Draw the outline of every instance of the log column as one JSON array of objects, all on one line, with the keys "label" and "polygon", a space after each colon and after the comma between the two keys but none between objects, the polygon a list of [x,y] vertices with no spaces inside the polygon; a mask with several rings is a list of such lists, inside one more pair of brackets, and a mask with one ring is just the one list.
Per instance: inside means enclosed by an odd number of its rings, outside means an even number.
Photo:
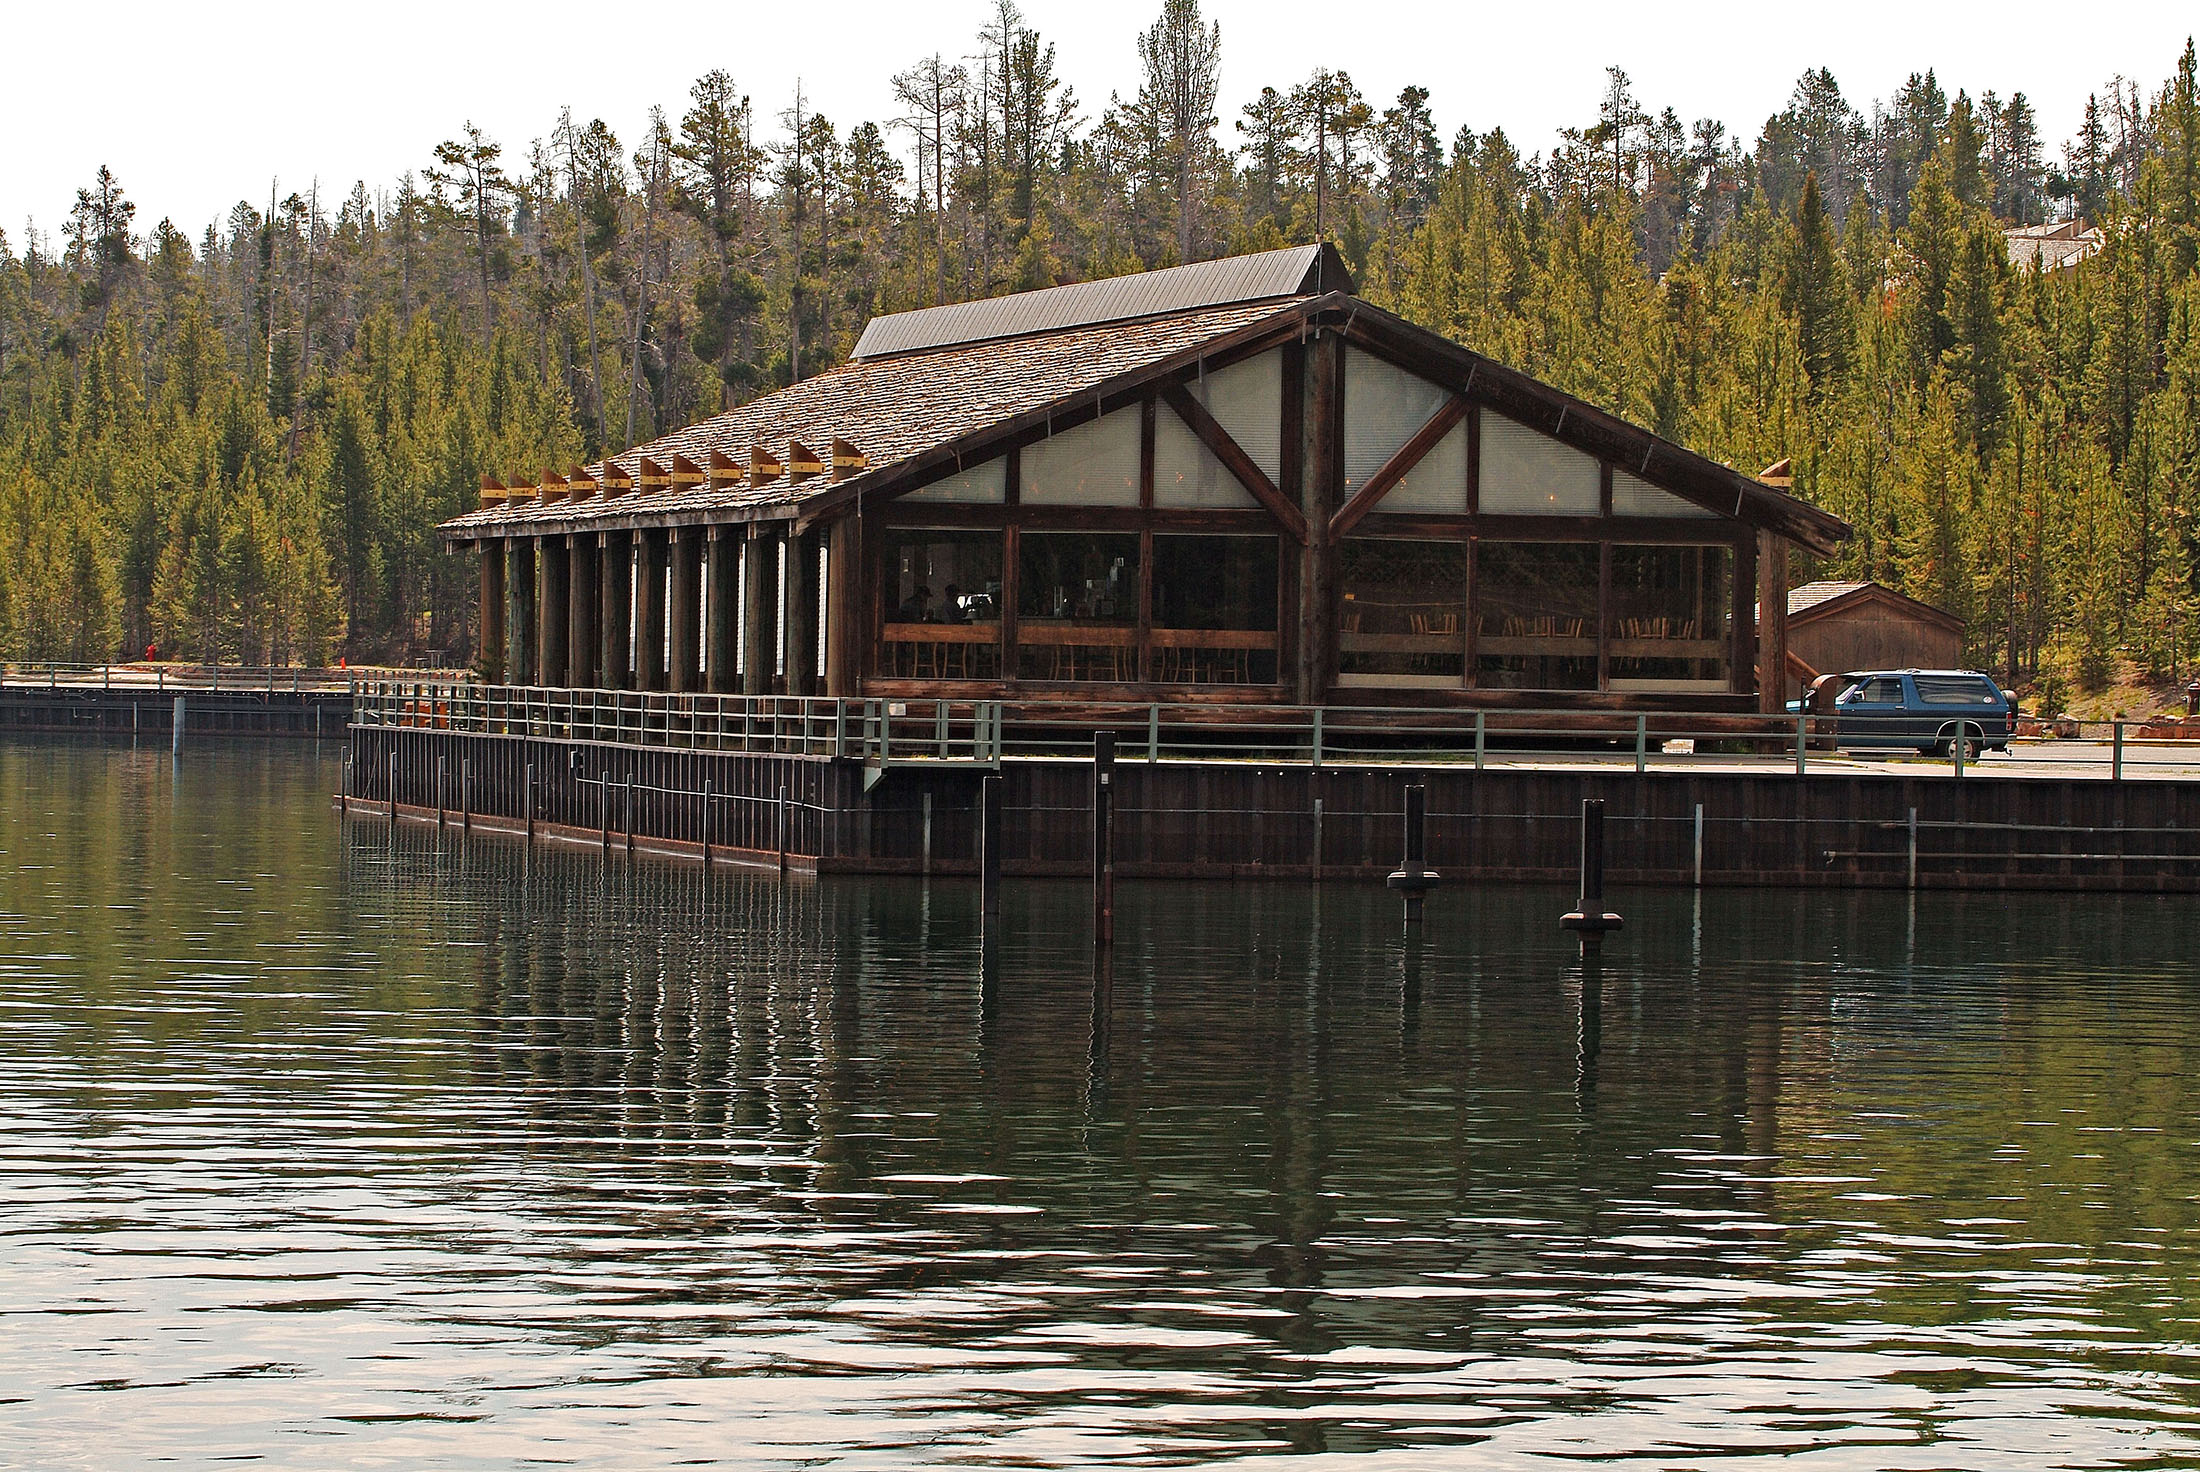
[{"label": "log column", "polygon": [[693,693],[700,689],[699,633],[700,629],[703,529],[685,526],[671,531],[671,583],[669,597],[669,689],[679,693]]},{"label": "log column", "polygon": [[515,685],[535,684],[534,654],[536,647],[535,610],[536,561],[534,539],[525,537],[511,537],[506,540],[506,618],[507,646],[504,671],[506,682]]},{"label": "log column", "polygon": [[1341,333],[1328,329],[1306,347],[1304,372],[1307,380],[1303,509],[1312,534],[1302,562],[1297,699],[1302,704],[1318,704],[1326,699],[1336,670],[1334,629],[1338,617],[1336,591],[1336,552],[1327,530],[1339,503],[1342,473],[1344,382],[1344,343]]},{"label": "log column", "polygon": [[766,695],[772,693],[775,670],[776,630],[773,618],[778,583],[777,538],[757,534],[755,526],[742,545],[743,586],[742,639],[742,693],[749,695]]},{"label": "log column", "polygon": [[1788,542],[1773,532],[1759,532],[1758,572],[1759,576],[1759,626],[1758,691],[1761,713],[1784,713],[1787,667]]},{"label": "log column", "polygon": [[503,684],[506,654],[505,593],[505,548],[501,538],[482,541],[478,547],[480,562],[479,627],[476,664],[478,677],[486,684]]},{"label": "log column", "polygon": [[818,692],[818,537],[813,533],[785,537],[786,556],[785,601],[782,617],[785,634],[785,690],[788,695],[809,696]]},{"label": "log column", "polygon": [[597,539],[593,534],[572,534],[566,539],[570,581],[568,643],[568,682],[576,688],[595,688],[599,685],[600,618],[599,565]]},{"label": "log column", "polygon": [[538,594],[538,609],[540,621],[538,684],[560,688],[568,683],[569,569],[568,551],[563,537],[540,538],[538,548],[540,587]]},{"label": "log column", "polygon": [[[826,569],[827,619],[823,633],[827,651],[826,694],[837,697],[857,695],[863,654],[861,642],[867,635],[860,582],[863,557],[860,515],[851,511],[832,523],[827,535],[829,552]],[[1004,610],[1004,618],[1010,616],[1013,608]]]},{"label": "log column", "polygon": [[738,689],[735,667],[739,620],[738,581],[738,529],[712,525],[705,547],[708,570],[707,604],[705,616],[704,658],[707,687],[711,693],[735,693]]},{"label": "log column", "polygon": [[633,689],[632,647],[633,537],[625,531],[599,533],[600,648],[599,673],[602,688],[616,690]]},{"label": "log column", "polygon": [[636,562],[636,645],[634,657],[635,688],[656,691],[665,690],[666,576],[668,545],[665,531],[651,529],[637,533],[639,552]]}]

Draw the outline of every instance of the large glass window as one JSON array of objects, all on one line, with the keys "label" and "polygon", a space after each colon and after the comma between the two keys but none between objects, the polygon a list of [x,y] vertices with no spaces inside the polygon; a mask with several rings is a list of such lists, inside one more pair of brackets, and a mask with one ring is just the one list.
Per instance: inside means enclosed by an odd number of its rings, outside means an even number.
[{"label": "large glass window", "polygon": [[1477,571],[1477,684],[1489,688],[1564,690],[1595,689],[1598,685],[1597,631],[1600,548],[1596,543],[1524,543],[1484,542],[1479,547]]},{"label": "large glass window", "polygon": [[1153,540],[1152,621],[1152,678],[1169,682],[1207,684],[1273,684],[1277,677],[1278,578],[1279,543],[1275,537],[1208,536],[1157,534]]},{"label": "large glass window", "polygon": [[[1345,496],[1356,492],[1422,427],[1450,397],[1451,391],[1355,348],[1348,349],[1345,373],[1344,436]],[[1460,474],[1460,501],[1447,509],[1464,512],[1464,475]]]},{"label": "large glass window", "polygon": [[1025,504],[1136,506],[1140,503],[1141,411],[1136,407],[1119,410],[1026,446],[1020,453],[1020,497]]},{"label": "large glass window", "polygon": [[1614,516],[1705,518],[1713,517],[1716,513],[1654,486],[1627,471],[1615,470],[1613,477],[1613,512]]},{"label": "large glass window", "polygon": [[1359,538],[1346,541],[1339,549],[1342,599],[1339,639],[1339,678],[1345,684],[1458,686],[1464,677],[1469,548],[1464,542],[1432,542]]},{"label": "large glass window", "polygon": [[1020,534],[1018,610],[1019,675],[1025,679],[1122,681],[1135,680],[1140,591],[1139,537],[1135,534],[1026,532]]},{"label": "large glass window", "polygon": [[1613,544],[1609,612],[1610,687],[1616,690],[1685,689],[1721,690],[1727,687],[1730,655],[1731,549],[1723,546],[1670,546]]},{"label": "large glass window", "polygon": [[1596,458],[1502,416],[1485,411],[1482,416],[1479,503],[1482,513],[1595,516],[1601,514],[1601,468]]},{"label": "large glass window", "polygon": [[894,678],[945,679],[997,679],[1000,671],[1000,600],[1002,595],[1003,537],[1001,532],[894,528],[886,531],[883,559],[881,675]]},{"label": "large glass window", "polygon": [[904,500],[958,503],[1001,503],[1004,498],[1006,458],[997,458],[940,479],[906,495]]}]

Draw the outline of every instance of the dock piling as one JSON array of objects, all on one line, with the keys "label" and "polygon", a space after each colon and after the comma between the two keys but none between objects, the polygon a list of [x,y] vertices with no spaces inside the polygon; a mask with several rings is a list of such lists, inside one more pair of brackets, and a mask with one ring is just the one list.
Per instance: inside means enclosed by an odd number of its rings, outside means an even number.
[{"label": "dock piling", "polygon": [[387,766],[388,785],[387,790],[387,811],[388,821],[394,826],[397,820],[399,758],[394,748],[389,755]]},{"label": "dock piling", "polygon": [[172,717],[171,740],[172,755],[179,755],[183,742],[186,725],[186,698],[179,694],[174,700]]},{"label": "dock piling", "polygon": [[535,779],[536,769],[534,763],[530,762],[524,767],[524,792],[523,803],[526,844],[532,846],[535,836],[536,783]]},{"label": "dock piling", "polygon": [[446,828],[448,763],[447,757],[439,755],[437,759],[436,786],[436,824],[439,831]]},{"label": "dock piling", "polygon": [[1440,876],[1426,865],[1426,787],[1417,783],[1404,788],[1403,826],[1404,840],[1401,867],[1387,877],[1386,885],[1402,894],[1404,923],[1410,927],[1422,922],[1426,893],[1440,884]]},{"label": "dock piling", "polygon": [[780,874],[784,876],[788,869],[788,858],[790,843],[792,812],[788,785],[782,781],[778,787],[776,814],[777,861]]},{"label": "dock piling", "polygon": [[1605,909],[1603,890],[1604,872],[1604,799],[1586,798],[1582,800],[1580,840],[1580,894],[1576,910],[1561,917],[1561,926],[1577,933],[1584,958],[1591,958],[1599,954],[1604,935],[1621,929],[1624,923],[1622,917]]},{"label": "dock piling", "polygon": [[1115,732],[1103,731],[1095,733],[1092,784],[1092,813],[1094,946],[1104,949],[1111,947],[1113,936],[1112,796]]},{"label": "dock piling", "polygon": [[1694,805],[1693,860],[1693,884],[1696,889],[1701,889],[1703,880],[1705,825],[1704,805],[1699,802]]},{"label": "dock piling", "polygon": [[997,775],[987,775],[980,780],[980,852],[982,929],[989,933],[996,927],[1000,912],[1001,851],[1002,841],[1001,778]]},{"label": "dock piling", "polygon": [[706,779],[703,785],[700,834],[702,866],[706,872],[712,867],[712,818],[715,794],[713,781]]}]

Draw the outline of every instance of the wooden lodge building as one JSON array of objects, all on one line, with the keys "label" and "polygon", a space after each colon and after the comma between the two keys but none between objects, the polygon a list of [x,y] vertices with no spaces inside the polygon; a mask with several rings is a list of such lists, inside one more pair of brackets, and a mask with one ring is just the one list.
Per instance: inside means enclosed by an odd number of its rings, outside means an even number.
[{"label": "wooden lodge building", "polygon": [[[1788,546],[1828,554],[1850,529],[1771,485],[1708,460],[1360,300],[1333,248],[1289,249],[874,319],[846,365],[591,466],[522,487],[486,486],[481,507],[440,530],[481,557],[482,678],[555,687],[1060,701],[1776,709],[1784,644]],[[1756,608],[1775,610],[1760,659]]]}]

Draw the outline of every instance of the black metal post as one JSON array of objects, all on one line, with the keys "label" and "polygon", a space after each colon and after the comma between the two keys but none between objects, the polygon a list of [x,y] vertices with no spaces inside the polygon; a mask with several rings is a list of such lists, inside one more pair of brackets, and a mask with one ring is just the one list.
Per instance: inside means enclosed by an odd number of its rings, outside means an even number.
[{"label": "black metal post", "polygon": [[1115,734],[1110,730],[1095,733],[1092,787],[1092,812],[1094,935],[1094,946],[1104,948],[1113,946],[1112,782],[1114,760]]},{"label": "black metal post", "polygon": [[462,832],[470,836],[471,826],[472,792],[472,766],[470,757],[462,758],[461,769],[461,786]]},{"label": "black metal post", "polygon": [[703,785],[701,824],[701,855],[703,868],[708,872],[712,861],[712,812],[714,804],[714,783],[707,779]]},{"label": "black metal post", "polygon": [[436,824],[439,832],[446,827],[448,762],[446,756],[439,755],[437,762],[436,787]]},{"label": "black metal post", "polygon": [[524,775],[525,787],[523,805],[526,843],[531,846],[535,835],[535,766],[532,762],[525,764]]},{"label": "black metal post", "polygon": [[1586,797],[1582,803],[1580,862],[1580,896],[1576,910],[1562,917],[1561,926],[1577,933],[1583,953],[1587,957],[1596,954],[1605,933],[1618,931],[1624,924],[1622,917],[1605,909],[1603,891],[1604,867],[1604,800]]},{"label": "black metal post", "polygon": [[1403,812],[1404,850],[1400,869],[1388,876],[1386,883],[1402,895],[1404,922],[1409,925],[1421,924],[1426,893],[1441,883],[1440,875],[1427,867],[1425,800],[1425,785],[1411,784],[1404,789],[1404,808]]},{"label": "black metal post", "polygon": [[993,929],[1000,913],[1001,847],[1002,841],[1001,778],[997,775],[988,775],[981,779],[980,847],[982,916],[985,930]]},{"label": "black metal post", "polygon": [[783,875],[787,872],[790,840],[790,829],[792,813],[788,786],[783,781],[778,787],[777,827],[778,870]]},{"label": "black metal post", "polygon": [[398,756],[393,743],[393,748],[388,759],[388,778],[387,807],[388,819],[393,826],[397,820],[397,812]]}]

